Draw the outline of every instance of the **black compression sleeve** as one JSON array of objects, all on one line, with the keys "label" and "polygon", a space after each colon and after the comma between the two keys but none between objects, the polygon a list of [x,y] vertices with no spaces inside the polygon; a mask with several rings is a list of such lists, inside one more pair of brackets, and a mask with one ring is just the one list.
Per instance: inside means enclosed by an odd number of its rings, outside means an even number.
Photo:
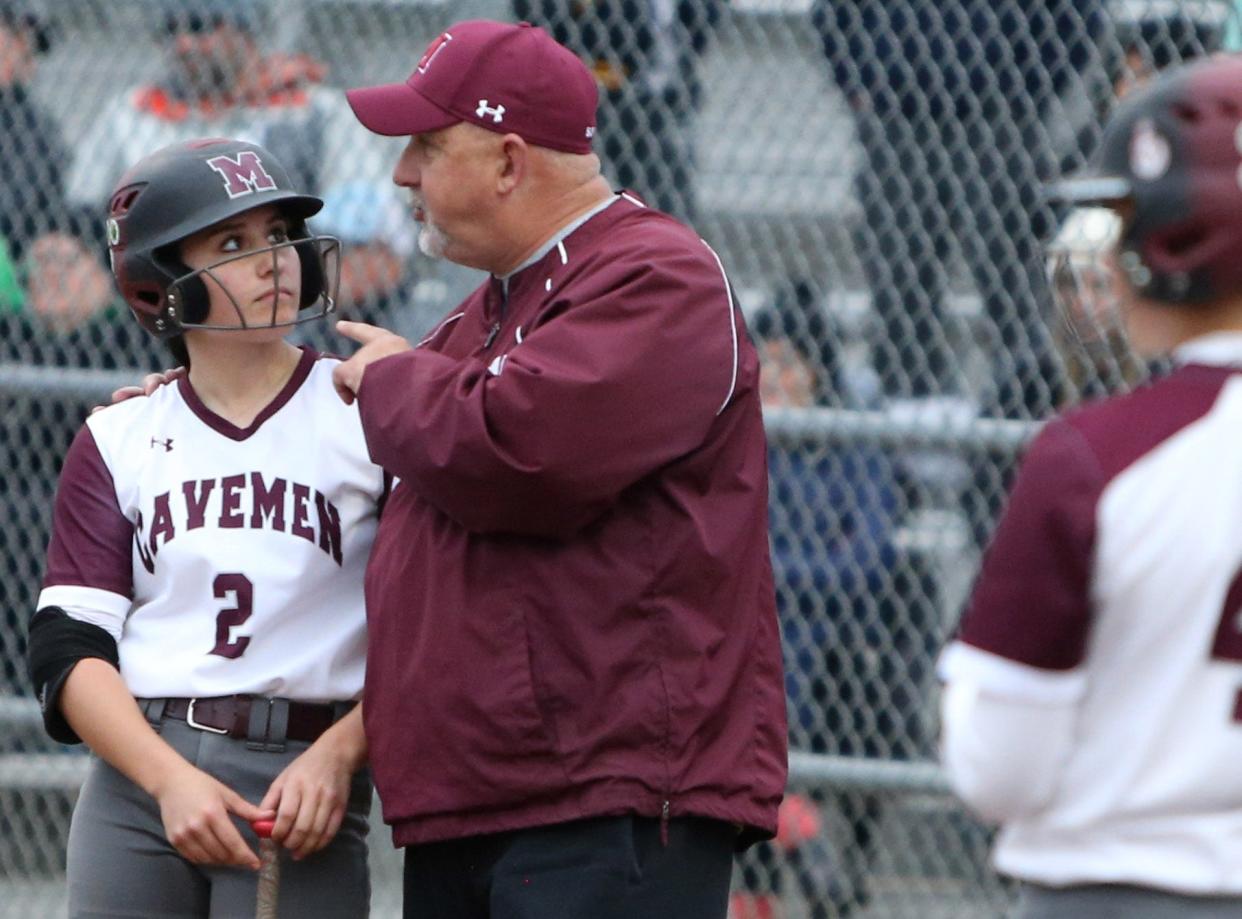
[{"label": "black compression sleeve", "polygon": [[29,627],[27,658],[28,671],[42,710],[45,729],[52,738],[60,743],[73,744],[82,742],[66,721],[60,709],[59,697],[64,684],[74,666],[82,659],[98,658],[106,661],[119,670],[119,657],[116,643],[110,634],[99,626],[74,619],[58,607],[45,607],[35,614]]}]

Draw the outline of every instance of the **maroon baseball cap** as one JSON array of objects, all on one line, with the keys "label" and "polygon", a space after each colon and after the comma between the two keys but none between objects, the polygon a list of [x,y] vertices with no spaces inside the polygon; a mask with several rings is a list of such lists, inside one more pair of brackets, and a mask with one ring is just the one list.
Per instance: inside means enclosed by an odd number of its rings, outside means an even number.
[{"label": "maroon baseball cap", "polygon": [[359,121],[375,134],[402,136],[439,130],[464,121],[501,133],[515,133],[534,145],[572,153],[589,154],[595,129],[598,94],[595,79],[582,61],[541,29],[526,23],[513,24],[487,20],[467,20],[451,26],[430,43],[406,82],[350,90],[345,94]]}]

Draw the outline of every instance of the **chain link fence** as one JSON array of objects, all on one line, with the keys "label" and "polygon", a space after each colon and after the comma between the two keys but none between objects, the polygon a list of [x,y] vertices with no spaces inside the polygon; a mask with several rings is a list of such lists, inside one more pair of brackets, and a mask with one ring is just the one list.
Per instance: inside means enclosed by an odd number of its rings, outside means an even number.
[{"label": "chain link fence", "polygon": [[[540,23],[589,62],[602,87],[598,147],[610,178],[693,224],[724,258],[762,357],[771,464],[771,535],[787,664],[792,780],[780,838],[740,859],[733,917],[976,917],[1004,915],[1013,890],[987,868],[988,832],[956,807],[935,764],[934,656],[956,622],[1022,446],[1040,420],[1069,402],[1133,383],[1143,371],[1110,340],[1086,340],[1057,317],[1041,251],[1067,221],[1040,196],[1040,185],[1084,163],[1115,100],[1168,64],[1237,45],[1234,4],[1212,0],[472,0],[32,0],[24,7],[0,0],[0,567],[0,918],[64,914],[64,848],[72,802],[87,759],[44,738],[23,669],[23,633],[37,595],[59,460],[92,403],[168,360],[112,296],[98,217],[120,164],[178,136],[235,133],[271,147],[329,202],[315,228],[341,237],[358,259],[345,266],[345,312],[416,336],[479,281],[475,272],[425,260],[414,249],[409,219],[387,180],[398,147],[369,138],[343,108],[342,87],[404,77],[428,40],[452,21],[478,15]],[[241,11],[252,48],[248,99],[189,100],[177,31],[225,10]],[[375,915],[399,915],[399,859],[375,825]],[[344,350],[327,326],[297,333],[317,348]]]}]

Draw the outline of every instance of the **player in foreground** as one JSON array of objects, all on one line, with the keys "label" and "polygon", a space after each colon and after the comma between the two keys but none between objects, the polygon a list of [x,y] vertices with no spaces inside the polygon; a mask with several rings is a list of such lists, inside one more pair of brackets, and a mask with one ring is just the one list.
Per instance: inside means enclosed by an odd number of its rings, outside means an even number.
[{"label": "player in foreground", "polygon": [[[1002,825],[994,855],[997,869],[1024,882],[1019,915],[1026,919],[1125,917],[1129,919],[1242,917],[1242,557],[1242,152],[1242,59],[1227,56],[1180,68],[1127,98],[1107,125],[1094,169],[1058,189],[1069,201],[1109,207],[1120,221],[1116,258],[1123,295],[1089,312],[1115,317],[1141,355],[1171,355],[1175,369],[1130,393],[1096,403],[1049,422],[1027,452],[959,633],[943,656],[943,759],[956,791],[977,813]],[[1095,295],[1106,295],[1112,284],[1095,284]]]},{"label": "player in foreground", "polygon": [[215,138],[166,147],[132,166],[112,194],[107,225],[115,282],[141,325],[170,343],[189,374],[147,398],[129,400],[93,414],[68,451],[59,483],[44,585],[30,629],[29,665],[50,735],[61,742],[85,741],[97,756],[75,808],[67,853],[71,916],[242,916],[254,909],[257,859],[245,820],[275,818],[274,836],[293,856],[282,872],[281,906],[292,915],[357,919],[368,911],[367,820],[371,797],[360,706],[365,650],[362,577],[388,479],[368,458],[357,411],[335,397],[330,376],[336,363],[283,340],[294,323],[330,312],[336,295],[335,239],[311,236],[306,223],[322,202],[292,189],[285,169],[263,147]]}]

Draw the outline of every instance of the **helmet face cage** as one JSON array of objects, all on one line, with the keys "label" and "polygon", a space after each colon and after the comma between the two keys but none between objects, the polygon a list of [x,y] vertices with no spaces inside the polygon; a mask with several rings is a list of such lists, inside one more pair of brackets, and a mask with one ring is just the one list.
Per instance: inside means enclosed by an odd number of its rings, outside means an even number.
[{"label": "helmet face cage", "polygon": [[1059,321],[1057,338],[1061,341],[1071,373],[1084,392],[1098,394],[1127,387],[1147,374],[1145,361],[1130,344],[1125,322],[1127,291],[1120,247],[1124,231],[1123,218],[1109,207],[1076,207],[1067,217],[1054,240],[1047,247],[1046,270]]},{"label": "helmet face cage", "polygon": [[[327,317],[336,311],[340,279],[340,241],[336,237],[321,235],[290,239],[264,247],[230,255],[202,268],[186,271],[173,279],[165,291],[162,321],[177,334],[190,330],[236,331],[259,328],[286,328]],[[272,283],[274,291],[270,320],[264,323],[247,322],[245,312],[225,282],[214,274],[216,270],[235,261],[259,256],[266,253],[270,256],[272,264]],[[302,285],[298,312],[292,320],[277,321],[279,302],[278,286],[280,278],[278,263],[281,250],[293,249],[299,260]],[[210,278],[229,300],[238,320],[237,324],[208,323],[209,296],[205,278]]]},{"label": "helmet face cage", "polygon": [[1085,344],[1100,340],[1121,327],[1121,288],[1116,263],[1117,247],[1121,234],[1121,219],[1114,211],[1101,207],[1081,207],[1071,212],[1052,243],[1048,246],[1047,273],[1059,317],[1076,340]]}]

